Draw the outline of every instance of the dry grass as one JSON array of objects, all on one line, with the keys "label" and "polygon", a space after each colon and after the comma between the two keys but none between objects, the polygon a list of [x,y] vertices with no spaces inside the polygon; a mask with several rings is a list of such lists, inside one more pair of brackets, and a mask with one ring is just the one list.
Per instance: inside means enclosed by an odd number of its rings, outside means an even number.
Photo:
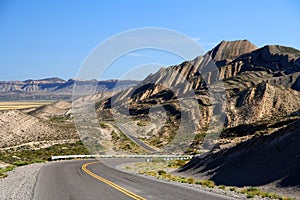
[{"label": "dry grass", "polygon": [[[195,179],[192,177],[186,177],[178,176],[168,172],[170,172],[179,167],[183,164],[177,160],[172,161],[168,161],[148,162],[140,162],[128,164],[125,167],[125,169],[133,172],[145,175],[154,177],[160,179],[193,185],[199,185],[205,188],[213,189],[214,188],[225,191],[225,193],[229,191],[233,193],[243,195],[247,198],[254,198],[258,197],[263,198],[283,200],[296,200],[294,198],[283,196],[273,193],[266,192],[256,188],[252,187],[247,187],[241,188],[230,186],[220,185],[216,185],[214,181],[210,180],[205,180]],[[173,167],[173,170],[169,170],[172,169]]]},{"label": "dry grass", "polygon": [[26,102],[21,101],[19,102],[0,102],[0,110],[19,110],[23,109],[34,108],[38,107],[52,103],[53,102],[47,102],[39,101],[35,102],[31,101]]}]

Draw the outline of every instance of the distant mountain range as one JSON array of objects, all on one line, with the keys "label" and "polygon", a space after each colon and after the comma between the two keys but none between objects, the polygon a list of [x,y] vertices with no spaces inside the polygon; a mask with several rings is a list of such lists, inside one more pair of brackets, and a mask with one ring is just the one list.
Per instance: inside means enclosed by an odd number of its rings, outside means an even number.
[{"label": "distant mountain range", "polygon": [[109,80],[105,81],[89,80],[77,80],[73,79],[65,80],[58,78],[45,78],[47,79],[33,80],[31,79],[23,81],[0,81],[0,100],[4,101],[5,100],[67,100],[71,99],[73,90],[74,84],[79,84],[82,89],[83,93],[89,91],[91,85],[97,85],[97,91],[99,92],[115,90],[124,89],[137,84],[140,81],[130,80]]}]

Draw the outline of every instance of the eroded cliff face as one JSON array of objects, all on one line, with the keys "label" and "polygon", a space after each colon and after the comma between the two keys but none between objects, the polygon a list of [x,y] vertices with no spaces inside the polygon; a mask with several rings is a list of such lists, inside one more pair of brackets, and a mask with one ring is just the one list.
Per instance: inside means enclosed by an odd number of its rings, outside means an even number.
[{"label": "eroded cliff face", "polygon": [[[201,116],[197,122],[199,134],[206,130],[213,117],[214,111],[220,102],[212,100],[212,95],[218,96],[223,94],[227,96],[223,103],[223,107],[226,111],[225,127],[232,127],[244,124],[256,123],[262,121],[279,119],[281,117],[298,116],[300,108],[300,98],[299,94],[300,88],[300,51],[289,47],[274,45],[258,48],[247,40],[231,41],[223,41],[218,45],[206,54],[198,57],[191,61],[187,61],[180,64],[166,68],[161,68],[157,73],[151,74],[143,81],[139,84],[114,96],[113,98],[99,104],[99,111],[108,110],[111,106],[110,100],[115,107],[123,107],[118,110],[129,110],[132,117],[145,117],[149,113],[149,109],[154,106],[163,106],[169,116],[168,126],[175,127],[180,125],[181,113],[185,111],[180,104],[180,100],[189,97],[195,98],[198,102],[199,108],[191,111],[190,116]],[[191,121],[199,118],[191,117]]]},{"label": "eroded cliff face", "polygon": [[300,101],[300,97],[299,92],[294,90],[290,88],[286,88],[272,85],[268,83],[264,82],[244,90],[235,96],[229,97],[229,107],[227,110],[227,126],[232,127],[237,126],[243,124],[248,124],[257,122],[267,120],[279,119],[280,117],[291,116],[299,115]]},{"label": "eroded cliff face", "polygon": [[257,49],[257,47],[253,44],[247,40],[239,40],[235,41],[223,41],[210,51],[208,53],[214,61],[228,61],[233,60],[244,54],[249,53]]},{"label": "eroded cliff face", "polygon": [[265,190],[277,191],[286,195],[286,194],[299,198],[299,171],[300,155],[299,141],[300,109],[300,68],[299,63],[300,51],[289,47],[274,45],[263,47],[241,55],[232,59],[220,58],[225,60],[221,62],[216,61],[219,73],[218,79],[223,80],[226,90],[226,117],[225,126],[213,149],[206,154],[196,156],[187,164],[178,171],[187,176],[197,177],[201,179],[206,179],[213,180],[216,184],[243,187],[247,186],[260,187]]}]

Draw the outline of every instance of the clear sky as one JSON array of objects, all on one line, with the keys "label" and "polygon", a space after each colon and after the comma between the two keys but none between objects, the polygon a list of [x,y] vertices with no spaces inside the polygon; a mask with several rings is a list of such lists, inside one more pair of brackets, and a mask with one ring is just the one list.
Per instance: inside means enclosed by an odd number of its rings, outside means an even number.
[{"label": "clear sky", "polygon": [[[0,80],[15,80],[36,79],[48,77],[59,77],[65,79],[76,77],[77,72],[82,63],[89,53],[95,46],[109,37],[129,29],[145,27],[159,27],[171,29],[181,32],[195,39],[207,50],[211,48],[222,40],[248,39],[256,45],[261,46],[268,44],[279,44],[294,47],[300,49],[300,1],[294,0],[253,0],[249,1],[227,0],[182,0],[178,1],[174,0],[87,0],[26,0],[0,0],[0,65],[1,69]],[[171,58],[162,54],[153,54],[148,55],[132,54],[132,58],[116,63],[115,69],[105,75],[103,79],[117,78],[130,69],[133,59],[139,59],[140,64],[152,62],[167,64],[174,64],[180,62],[180,58]]]}]

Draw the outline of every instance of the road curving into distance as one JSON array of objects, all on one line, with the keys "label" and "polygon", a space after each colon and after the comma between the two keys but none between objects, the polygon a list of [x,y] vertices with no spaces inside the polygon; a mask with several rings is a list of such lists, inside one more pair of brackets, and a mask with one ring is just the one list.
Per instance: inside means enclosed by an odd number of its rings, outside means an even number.
[{"label": "road curving into distance", "polygon": [[157,151],[157,149],[155,149],[149,145],[142,141],[137,137],[127,128],[121,124],[119,123],[116,124],[116,125],[119,129],[121,131],[131,140],[136,144],[141,147],[147,151],[151,153],[156,153]]},{"label": "road curving into distance", "polygon": [[121,171],[114,168],[116,166],[123,163],[141,161],[141,159],[101,159],[100,161],[96,160],[85,160],[67,161],[53,162],[43,167],[40,171],[35,187],[33,197],[34,200],[65,200],[81,200],[85,199],[94,200],[128,200],[132,199],[139,200],[143,200],[147,199],[152,200],[199,200],[217,200],[230,199],[230,198],[223,196],[180,185],[161,181]]}]

